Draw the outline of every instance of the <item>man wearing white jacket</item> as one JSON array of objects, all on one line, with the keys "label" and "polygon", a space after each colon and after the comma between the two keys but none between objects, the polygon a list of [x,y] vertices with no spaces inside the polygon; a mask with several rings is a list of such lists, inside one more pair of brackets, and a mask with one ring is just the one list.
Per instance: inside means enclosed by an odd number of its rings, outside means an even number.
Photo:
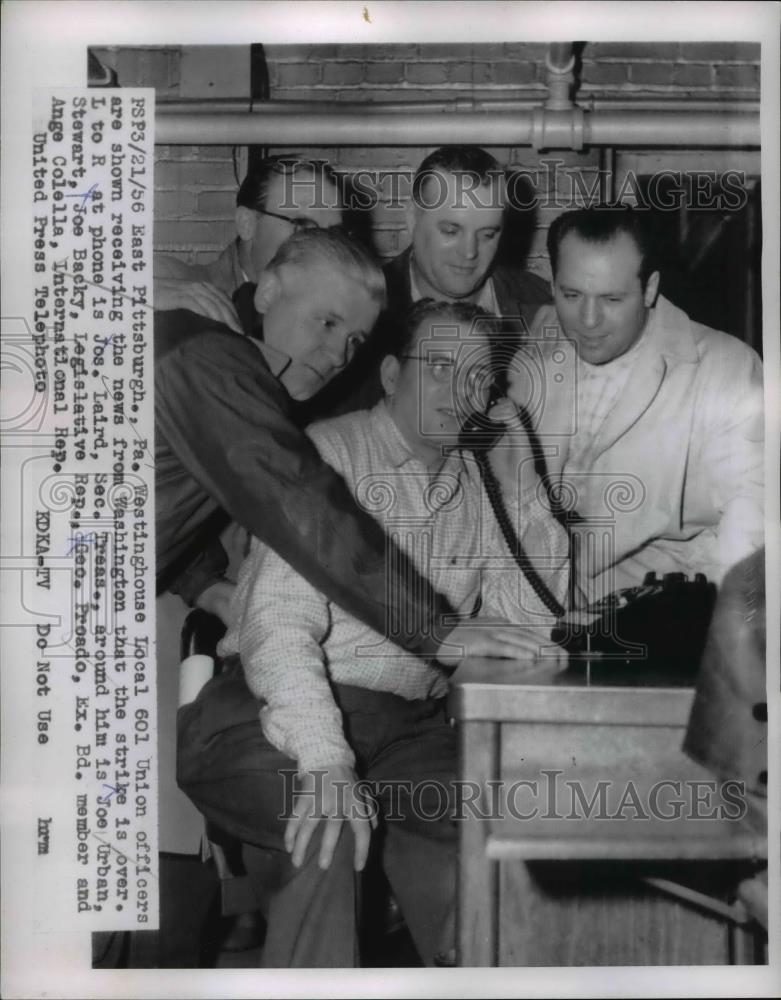
[{"label": "man wearing white jacket", "polygon": [[[516,356],[510,375],[509,397],[527,412],[545,461],[549,494],[559,504],[573,532],[577,583],[588,601],[622,587],[639,585],[648,571],[702,573],[718,584],[729,567],[763,544],[763,399],[761,362],[755,352],[734,337],[699,324],[659,294],[659,276],[643,218],[632,209],[603,206],[564,213],[551,226],[548,243],[553,275],[554,306],[544,306],[536,316],[531,338]],[[504,454],[504,489],[514,491],[512,460]]]}]

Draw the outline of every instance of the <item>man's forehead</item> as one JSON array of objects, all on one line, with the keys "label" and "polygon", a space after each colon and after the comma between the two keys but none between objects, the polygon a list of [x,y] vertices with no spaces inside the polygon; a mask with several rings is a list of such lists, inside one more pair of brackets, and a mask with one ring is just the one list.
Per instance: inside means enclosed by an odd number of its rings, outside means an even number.
[{"label": "man's forehead", "polygon": [[427,174],[420,185],[416,200],[418,209],[446,212],[451,211],[463,213],[472,211],[484,214],[494,213],[501,217],[505,207],[505,185],[500,175],[492,176],[487,179],[482,179],[476,175],[465,171],[456,171],[452,172],[436,170]]},{"label": "man's forehead", "polygon": [[562,241],[559,250],[559,260],[556,277],[560,280],[563,270],[568,275],[580,274],[587,277],[590,275],[602,277],[608,274],[615,282],[633,282],[635,278],[640,279],[642,260],[641,251],[632,237],[625,233],[618,233],[607,241],[595,242],[584,239],[576,233],[568,233]]},{"label": "man's forehead", "polygon": [[278,270],[283,285],[291,295],[302,298],[315,298],[319,301],[327,299],[332,301],[357,298],[362,291],[367,297],[369,294],[364,283],[353,273],[343,267],[336,261],[315,259],[283,264]]},{"label": "man's forehead", "polygon": [[640,249],[634,239],[628,233],[620,232],[603,241],[592,241],[584,238],[574,231],[564,237],[560,246],[559,257],[568,256],[575,259],[585,261],[608,257],[624,260],[628,259],[633,264],[642,260],[642,255]]},{"label": "man's forehead", "polygon": [[445,351],[463,349],[469,352],[482,350],[489,347],[490,343],[487,333],[476,323],[470,323],[447,317],[438,317],[422,322],[415,333],[414,344],[425,347],[426,351],[435,351],[440,348]]}]

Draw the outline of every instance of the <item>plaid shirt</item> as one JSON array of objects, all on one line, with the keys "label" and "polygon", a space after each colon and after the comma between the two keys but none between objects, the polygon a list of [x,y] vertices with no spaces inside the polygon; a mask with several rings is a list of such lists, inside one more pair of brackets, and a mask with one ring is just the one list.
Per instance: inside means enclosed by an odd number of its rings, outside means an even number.
[{"label": "plaid shirt", "polygon": [[[239,653],[251,691],[266,703],[259,716],[268,741],[297,761],[300,769],[355,763],[328,681],[393,693],[411,700],[446,694],[447,677],[437,666],[411,655],[325,598],[268,547],[255,540],[242,567],[232,608],[231,626],[222,644],[223,653]],[[371,411],[354,413],[315,425],[308,431],[323,458],[344,476],[359,503],[382,523],[388,535],[461,613],[471,614],[480,599],[482,615],[497,615],[540,630],[541,642],[547,638],[554,619],[537,597],[509,553],[485,493],[476,463],[469,453],[452,453],[434,478],[410,450],[382,401]],[[568,587],[567,535],[538,501],[536,487],[529,485],[513,513],[524,548],[553,593],[562,601]]]}]

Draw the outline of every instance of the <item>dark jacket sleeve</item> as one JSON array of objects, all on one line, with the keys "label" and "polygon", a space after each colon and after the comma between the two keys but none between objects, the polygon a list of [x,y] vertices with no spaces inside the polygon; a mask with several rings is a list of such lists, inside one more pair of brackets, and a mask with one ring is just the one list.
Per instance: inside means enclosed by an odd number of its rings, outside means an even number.
[{"label": "dark jacket sleeve", "polygon": [[213,538],[203,547],[195,558],[167,587],[172,593],[177,594],[191,607],[195,605],[197,599],[203,591],[218,581],[223,579],[229,564],[228,556],[223,546],[218,538]]},{"label": "dark jacket sleeve", "polygon": [[412,652],[432,656],[448,629],[441,626],[442,616],[454,613],[446,599],[437,594],[403,554],[393,549],[381,527],[356,505],[342,478],[323,461],[310,441],[290,420],[287,395],[268,369],[255,343],[229,333],[211,331],[185,340],[158,360],[156,368],[156,433],[161,434],[191,476],[232,518],[273,549],[310,582],[347,611]]}]

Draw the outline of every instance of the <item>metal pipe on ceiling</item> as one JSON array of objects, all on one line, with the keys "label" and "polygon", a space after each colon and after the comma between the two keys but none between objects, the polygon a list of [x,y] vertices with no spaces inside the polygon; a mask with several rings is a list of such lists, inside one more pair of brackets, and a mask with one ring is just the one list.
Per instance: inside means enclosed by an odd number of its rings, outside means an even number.
[{"label": "metal pipe on ceiling", "polygon": [[578,149],[585,145],[684,147],[760,147],[759,112],[659,110],[586,110],[575,107],[558,112],[540,106],[515,112],[505,111],[482,112],[460,111],[447,114],[431,111],[376,112],[370,105],[360,111],[308,111],[293,115],[289,111],[186,113],[156,113],[156,142],[166,144],[301,146],[431,146],[456,142],[488,145],[533,146],[537,149]]},{"label": "metal pipe on ceiling", "polygon": [[737,113],[669,111],[641,112],[609,111],[585,113],[584,136],[586,144],[617,146],[677,146],[760,147],[760,126],[759,113]]},{"label": "metal pipe on ceiling", "polygon": [[421,102],[413,108],[402,104],[370,105],[333,105],[269,102],[256,111],[224,106],[219,112],[156,110],[156,141],[160,143],[284,146],[429,146],[456,142],[494,145],[531,146],[536,149],[581,149],[585,146],[700,146],[739,147],[759,145],[759,115],[755,104],[751,111],[673,106],[645,108],[630,104],[626,107],[581,108],[573,103],[576,58],[574,42],[551,43],[545,61],[547,72],[547,98],[543,104],[518,102],[515,108],[478,106],[471,99],[446,102]]},{"label": "metal pipe on ceiling", "polygon": [[[188,100],[157,100],[156,112],[159,116],[184,114],[225,113],[250,113],[257,118],[270,113],[294,114],[305,113],[364,113],[368,110],[376,114],[422,111],[449,113],[460,111],[488,112],[493,111],[521,111],[540,106],[542,96],[536,98],[479,100],[463,97],[447,100],[392,102],[359,102],[312,100],[308,101],[272,100],[253,105],[248,98],[208,98]],[[583,95],[580,106],[585,110],[635,110],[738,111],[744,113],[758,113],[759,102],[751,99],[685,98],[662,95],[651,97],[629,99]]]},{"label": "metal pipe on ceiling", "polygon": [[[308,101],[272,100],[252,105],[249,99],[221,98],[156,101],[157,115],[220,113],[250,113],[257,118],[269,113],[293,114],[314,112],[331,113],[364,113],[368,110],[376,114],[422,111],[449,113],[460,111],[488,112],[493,111],[521,111],[540,106],[541,98],[476,100],[471,98],[460,97],[450,100],[394,102],[359,102],[312,100]],[[726,101],[715,98],[688,98],[660,96],[633,99],[600,97],[585,94],[580,105],[584,110],[635,110],[738,111],[744,113],[758,113],[759,102],[749,99],[737,99]]]}]

